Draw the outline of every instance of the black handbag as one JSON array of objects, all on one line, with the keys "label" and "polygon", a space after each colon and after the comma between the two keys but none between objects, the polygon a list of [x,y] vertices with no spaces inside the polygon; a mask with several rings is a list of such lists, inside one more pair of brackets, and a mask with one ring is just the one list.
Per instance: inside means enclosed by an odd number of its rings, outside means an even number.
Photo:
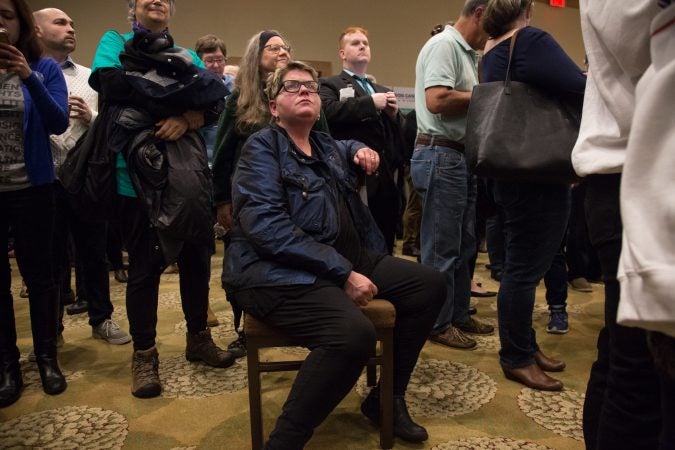
[{"label": "black handbag", "polygon": [[474,87],[468,111],[465,145],[465,153],[469,169],[479,176],[515,181],[542,183],[571,183],[578,180],[571,162],[571,153],[578,135],[581,114],[559,99],[528,84],[511,80],[511,60],[518,31],[511,38],[506,77],[504,81],[481,83]]}]

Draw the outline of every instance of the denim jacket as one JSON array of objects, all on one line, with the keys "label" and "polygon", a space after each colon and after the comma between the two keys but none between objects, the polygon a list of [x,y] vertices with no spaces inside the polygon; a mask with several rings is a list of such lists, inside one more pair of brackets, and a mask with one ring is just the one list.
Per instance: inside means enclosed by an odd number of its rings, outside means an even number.
[{"label": "denim jacket", "polygon": [[223,285],[228,292],[254,287],[314,283],[317,277],[331,281],[342,288],[352,269],[352,264],[332,247],[339,233],[339,197],[344,197],[364,247],[376,253],[386,254],[386,245],[367,208],[361,201],[357,191],[357,179],[352,160],[356,152],[365,145],[357,141],[335,141],[326,133],[311,131],[310,138],[315,157],[308,158],[297,149],[281,127],[271,126],[252,135],[244,145],[233,180],[234,225],[230,233],[230,243],[226,250],[223,275]]}]

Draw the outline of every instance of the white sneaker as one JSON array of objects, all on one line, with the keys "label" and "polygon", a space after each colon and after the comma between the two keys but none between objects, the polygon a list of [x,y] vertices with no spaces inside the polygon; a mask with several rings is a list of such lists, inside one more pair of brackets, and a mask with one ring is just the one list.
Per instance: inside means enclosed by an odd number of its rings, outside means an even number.
[{"label": "white sneaker", "polygon": [[119,325],[110,319],[107,319],[97,326],[92,327],[92,337],[96,339],[101,339],[106,340],[109,344],[120,345],[125,344],[131,341],[131,336],[125,331],[120,328]]}]

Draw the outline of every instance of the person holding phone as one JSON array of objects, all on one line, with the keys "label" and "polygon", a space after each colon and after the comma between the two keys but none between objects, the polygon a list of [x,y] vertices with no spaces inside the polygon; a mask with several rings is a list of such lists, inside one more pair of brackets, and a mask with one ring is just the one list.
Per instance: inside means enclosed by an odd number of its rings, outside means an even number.
[{"label": "person holding phone", "polygon": [[[57,287],[53,274],[52,242],[55,210],[53,185],[54,171],[49,135],[63,133],[68,125],[68,95],[65,80],[57,63],[49,58],[42,58],[31,10],[24,0],[0,0],[0,112],[0,189],[0,246],[7,248],[8,232],[11,226],[15,241],[17,264],[28,288],[33,342],[44,393],[54,395],[63,392],[68,386],[57,362],[56,347],[59,308]],[[11,287],[10,264],[4,251],[0,261],[0,408],[10,405],[20,398],[23,382],[20,367]]]}]

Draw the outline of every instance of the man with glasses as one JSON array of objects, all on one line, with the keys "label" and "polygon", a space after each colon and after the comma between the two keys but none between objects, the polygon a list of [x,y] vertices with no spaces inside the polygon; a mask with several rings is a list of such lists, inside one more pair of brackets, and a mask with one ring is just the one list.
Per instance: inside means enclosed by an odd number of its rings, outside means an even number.
[{"label": "man with glasses", "polygon": [[234,88],[234,76],[225,72],[226,65],[228,60],[225,43],[215,35],[208,34],[198,39],[195,45],[195,51],[202,60],[207,70],[221,77],[228,91],[231,92]]},{"label": "man with glasses", "polygon": [[381,160],[380,168],[377,174],[366,176],[366,187],[368,195],[368,205],[377,225],[383,234],[390,254],[393,250],[396,227],[399,219],[400,205],[400,196],[394,178],[395,172],[402,165],[405,146],[402,137],[403,118],[399,112],[396,96],[389,88],[372,82],[366,78],[366,73],[371,57],[367,30],[359,27],[349,27],[342,32],[339,39],[339,56],[343,63],[343,71],[338,75],[321,79],[320,94],[324,110],[332,136],[336,139],[354,139],[362,142],[379,153]]}]

